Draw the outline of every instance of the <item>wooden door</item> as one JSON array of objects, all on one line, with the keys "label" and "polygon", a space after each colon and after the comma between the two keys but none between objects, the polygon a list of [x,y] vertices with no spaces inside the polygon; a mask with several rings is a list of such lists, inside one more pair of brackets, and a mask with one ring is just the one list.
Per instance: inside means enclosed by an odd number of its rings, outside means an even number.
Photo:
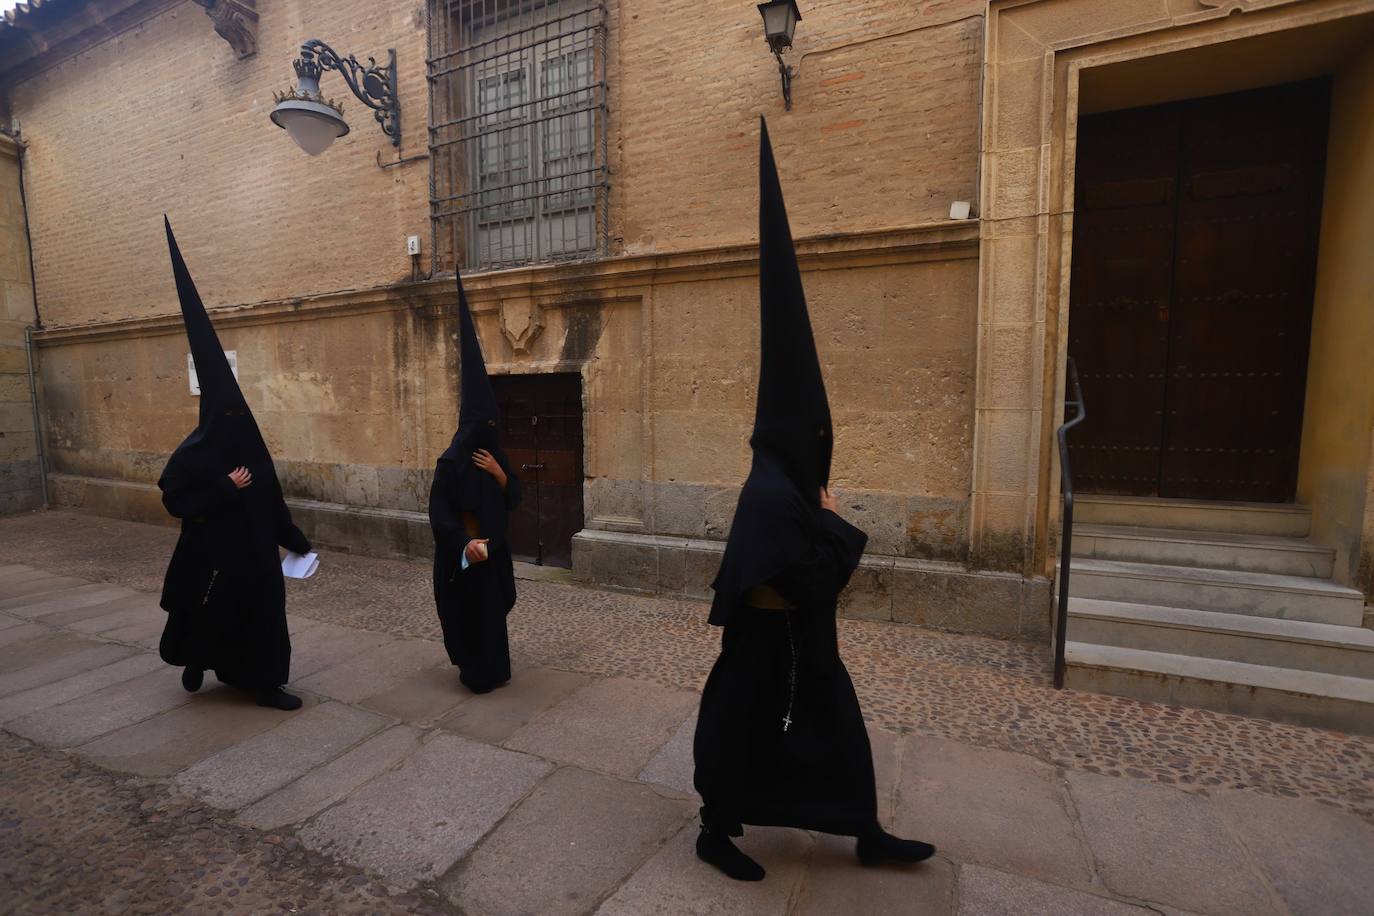
[{"label": "wooden door", "polygon": [[502,415],[502,444],[523,485],[522,504],[511,517],[509,534],[513,553],[522,560],[567,568],[571,566],[571,539],[583,526],[582,484],[583,480],[582,396],[580,375],[572,373],[493,376],[492,380]]},{"label": "wooden door", "polygon": [[1080,123],[1069,347],[1079,367],[1092,421],[1078,428],[1071,443],[1076,485],[1089,492],[1250,501],[1290,501],[1295,493],[1316,262],[1329,94],[1327,81],[1315,81],[1083,118]]}]

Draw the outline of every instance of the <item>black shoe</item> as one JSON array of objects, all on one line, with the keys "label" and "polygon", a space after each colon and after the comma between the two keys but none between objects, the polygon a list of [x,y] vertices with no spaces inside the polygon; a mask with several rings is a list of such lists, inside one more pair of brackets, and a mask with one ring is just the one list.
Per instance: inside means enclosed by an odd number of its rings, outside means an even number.
[{"label": "black shoe", "polygon": [[714,866],[734,880],[745,881],[761,881],[765,876],[765,869],[755,861],[737,848],[729,838],[702,827],[696,843],[696,851],[698,858]]},{"label": "black shoe", "polygon": [[873,831],[858,838],[856,852],[861,864],[865,866],[873,866],[888,862],[906,864],[921,862],[931,857],[937,851],[933,845],[919,841],[902,839],[887,833],[879,827]]},{"label": "black shoe", "polygon": [[303,701],[297,696],[290,694],[279,688],[269,688],[258,692],[256,704],[262,707],[274,708],[284,711],[293,711],[302,707]]},{"label": "black shoe", "polygon": [[181,677],[181,681],[184,688],[187,692],[193,693],[199,690],[203,683],[204,677],[204,673],[203,669],[195,668],[188,666],[183,669]]}]

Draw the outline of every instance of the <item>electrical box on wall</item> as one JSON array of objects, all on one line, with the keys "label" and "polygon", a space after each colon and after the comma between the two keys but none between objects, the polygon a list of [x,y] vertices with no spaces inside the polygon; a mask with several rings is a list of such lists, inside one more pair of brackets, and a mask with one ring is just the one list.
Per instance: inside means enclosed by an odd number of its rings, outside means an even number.
[{"label": "electrical box on wall", "polygon": [[407,238],[406,244],[407,250],[407,254],[411,256],[416,256],[420,254],[420,240],[418,235],[412,235]]},{"label": "electrical box on wall", "polygon": [[[188,353],[187,357],[190,392],[193,396],[200,396],[201,392],[198,380],[198,376],[192,354]],[[235,379],[238,379],[237,357],[236,350],[225,350],[225,355]]]}]

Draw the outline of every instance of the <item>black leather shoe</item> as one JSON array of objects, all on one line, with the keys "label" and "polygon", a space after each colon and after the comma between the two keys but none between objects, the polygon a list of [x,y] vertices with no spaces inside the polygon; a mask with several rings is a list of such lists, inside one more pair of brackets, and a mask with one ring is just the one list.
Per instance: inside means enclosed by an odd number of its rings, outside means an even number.
[{"label": "black leather shoe", "polygon": [[203,683],[204,677],[204,670],[188,666],[183,669],[181,677],[181,681],[184,688],[187,692],[193,693],[199,690]]},{"label": "black leather shoe", "polygon": [[861,864],[865,866],[873,866],[885,863],[913,864],[923,861],[934,855],[936,849],[933,845],[919,841],[902,839],[887,833],[880,828],[876,828],[871,832],[859,837],[856,846],[856,852]]},{"label": "black leather shoe", "polygon": [[738,849],[729,838],[702,827],[696,843],[696,852],[699,859],[712,865],[734,880],[745,881],[761,881],[765,876],[765,869],[754,860]]},{"label": "black leather shoe", "polygon": [[303,701],[297,696],[290,694],[279,688],[272,688],[258,692],[257,705],[269,708],[274,708],[284,711],[293,711],[301,708]]}]

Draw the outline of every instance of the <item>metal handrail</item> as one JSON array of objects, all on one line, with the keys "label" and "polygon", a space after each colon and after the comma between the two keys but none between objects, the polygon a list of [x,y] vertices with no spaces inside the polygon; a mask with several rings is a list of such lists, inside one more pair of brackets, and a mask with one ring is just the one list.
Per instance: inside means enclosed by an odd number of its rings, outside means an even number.
[{"label": "metal handrail", "polygon": [[1061,487],[1063,503],[1061,554],[1058,578],[1058,601],[1055,630],[1054,689],[1062,689],[1064,683],[1066,632],[1067,628],[1074,497],[1067,438],[1068,431],[1080,424],[1087,416],[1075,363],[1072,357],[1067,357],[1065,413],[1074,408],[1074,417],[1059,426],[1057,433],[1061,470]]}]

